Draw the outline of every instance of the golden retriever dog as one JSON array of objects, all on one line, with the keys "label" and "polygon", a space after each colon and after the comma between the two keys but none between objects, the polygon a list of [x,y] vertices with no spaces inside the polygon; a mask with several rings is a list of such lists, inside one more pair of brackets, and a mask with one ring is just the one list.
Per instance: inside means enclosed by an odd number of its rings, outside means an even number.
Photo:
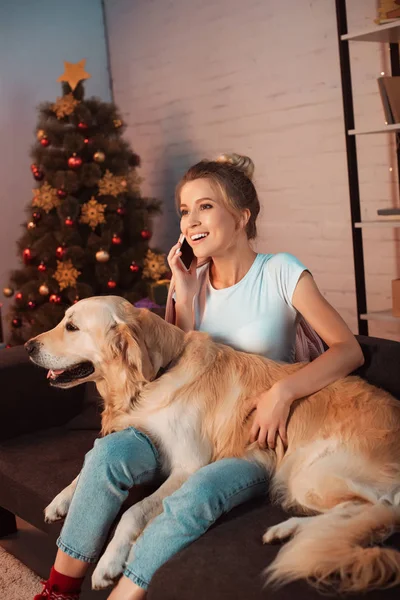
[{"label": "golden retriever dog", "polygon": [[[334,584],[340,591],[357,591],[400,584],[400,552],[377,545],[392,533],[400,523],[400,403],[389,394],[354,376],[346,377],[293,404],[287,427],[288,445],[286,451],[279,438],[275,452],[248,442],[254,407],[254,398],[278,380],[303,367],[304,363],[282,364],[214,342],[208,334],[194,331],[186,333],[146,310],[136,308],[121,297],[107,296],[82,300],[67,310],[63,319],[55,328],[27,342],[26,347],[34,363],[49,370],[50,385],[67,388],[92,379],[104,401],[102,435],[132,426],[147,433],[160,450],[167,478],[157,491],[125,512],[93,575],[92,584],[97,588],[106,586],[121,574],[132,546],[149,521],[162,511],[162,500],[179,488],[190,475],[208,463],[227,457],[237,457],[260,462],[270,474],[272,497],[286,509],[293,509],[304,516],[291,518],[267,530],[263,537],[265,543],[291,538],[266,571],[270,583],[280,585],[302,578],[321,584]],[[76,479],[51,502],[44,512],[48,522],[66,516],[76,484]]]}]

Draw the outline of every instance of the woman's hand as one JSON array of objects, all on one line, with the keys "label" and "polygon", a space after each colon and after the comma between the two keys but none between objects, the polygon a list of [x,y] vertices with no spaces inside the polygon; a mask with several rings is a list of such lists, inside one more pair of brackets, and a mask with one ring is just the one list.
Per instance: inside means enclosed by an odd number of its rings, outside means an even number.
[{"label": "woman's hand", "polygon": [[196,294],[198,283],[196,271],[197,261],[195,256],[193,260],[189,271],[186,270],[180,259],[181,253],[180,251],[181,243],[177,242],[171,249],[168,255],[167,260],[175,280],[176,298],[177,303],[186,305],[191,303],[195,294]]},{"label": "woman's hand", "polygon": [[255,442],[257,439],[260,447],[274,449],[276,444],[276,437],[278,433],[285,447],[287,446],[287,438],[286,427],[291,405],[291,401],[278,382],[268,390],[255,399],[256,410],[253,425],[250,434],[250,442]]}]

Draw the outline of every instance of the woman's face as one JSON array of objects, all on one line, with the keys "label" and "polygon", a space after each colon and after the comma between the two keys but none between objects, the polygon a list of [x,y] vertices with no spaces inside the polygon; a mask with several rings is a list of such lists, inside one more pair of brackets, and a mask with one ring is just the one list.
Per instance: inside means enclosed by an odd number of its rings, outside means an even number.
[{"label": "woman's face", "polygon": [[197,258],[215,257],[224,254],[235,245],[238,236],[242,231],[233,215],[225,206],[208,179],[202,178],[185,183],[181,191],[180,201],[181,217],[181,229]]}]

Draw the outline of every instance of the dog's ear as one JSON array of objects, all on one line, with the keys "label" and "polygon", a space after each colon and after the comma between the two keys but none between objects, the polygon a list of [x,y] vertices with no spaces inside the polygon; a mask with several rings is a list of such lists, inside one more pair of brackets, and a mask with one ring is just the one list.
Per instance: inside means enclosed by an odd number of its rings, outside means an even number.
[{"label": "dog's ear", "polygon": [[112,353],[115,358],[119,357],[128,367],[137,380],[149,382],[154,377],[152,365],[146,347],[142,338],[142,334],[139,328],[123,323],[118,323],[112,328],[110,348]]}]

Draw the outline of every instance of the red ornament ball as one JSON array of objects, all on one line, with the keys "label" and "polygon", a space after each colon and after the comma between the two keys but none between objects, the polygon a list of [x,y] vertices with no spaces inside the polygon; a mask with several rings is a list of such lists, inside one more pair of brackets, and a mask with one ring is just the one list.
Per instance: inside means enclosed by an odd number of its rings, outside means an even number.
[{"label": "red ornament ball", "polygon": [[74,300],[73,303],[73,304],[77,304],[75,303],[79,302],[80,299],[78,295],[77,295]]},{"label": "red ornament ball", "polygon": [[16,317],[12,319],[12,326],[15,328],[20,328],[22,326],[22,322],[21,318],[17,317]]},{"label": "red ornament ball", "polygon": [[32,213],[32,217],[33,221],[37,223],[39,221],[40,221],[42,215],[41,214],[39,211],[36,211]]},{"label": "red ornament ball", "polygon": [[38,266],[38,271],[40,272],[44,272],[48,269],[47,268],[46,264],[42,261]]},{"label": "red ornament ball", "polygon": [[32,309],[36,308],[36,302],[32,300],[28,301],[28,306],[31,310]]},{"label": "red ornament ball", "polygon": [[117,214],[121,216],[124,216],[126,214],[126,210],[124,206],[119,206],[117,209]]},{"label": "red ornament ball", "polygon": [[56,256],[58,259],[62,259],[64,255],[65,251],[64,247],[62,246],[58,246],[56,250]]},{"label": "red ornament ball", "polygon": [[59,304],[61,303],[61,297],[57,294],[51,294],[49,298],[50,303]]},{"label": "red ornament ball", "polygon": [[82,164],[82,159],[74,154],[73,156],[68,159],[68,166],[72,169],[78,169]]},{"label": "red ornament ball", "polygon": [[73,220],[69,215],[65,220],[64,222],[66,226],[71,227],[74,225],[74,221]]},{"label": "red ornament ball", "polygon": [[21,301],[23,297],[22,293],[21,292],[17,292],[15,296],[15,298],[17,301]]},{"label": "red ornament ball", "polygon": [[44,175],[43,171],[39,170],[33,173],[34,179],[37,181],[42,181],[44,177]]},{"label": "red ornament ball", "polygon": [[129,268],[130,268],[131,272],[136,273],[138,272],[140,268],[138,264],[134,261],[132,261],[132,262]]},{"label": "red ornament ball", "polygon": [[84,122],[79,122],[78,125],[78,130],[79,128],[82,132],[83,131],[88,129],[88,125]]},{"label": "red ornament ball", "polygon": [[64,191],[66,190],[60,189],[59,190],[58,188],[57,193],[58,198],[63,199],[67,196],[67,192]]},{"label": "red ornament ball", "polygon": [[116,234],[114,234],[112,238],[112,243],[115,245],[120,245],[122,242],[122,240],[120,236]]},{"label": "red ornament ball", "polygon": [[23,260],[26,265],[29,264],[32,259],[32,253],[30,248],[26,248],[23,250],[22,257],[23,255]]},{"label": "red ornament ball", "polygon": [[43,137],[40,141],[40,144],[44,147],[48,147],[50,143],[47,137]]},{"label": "red ornament ball", "polygon": [[31,172],[34,173],[34,172],[39,170],[39,168],[37,164],[34,163],[30,165]]},{"label": "red ornament ball", "polygon": [[141,231],[141,236],[143,240],[151,240],[149,239],[153,236],[152,235],[151,231],[145,229]]},{"label": "red ornament ball", "polygon": [[110,289],[114,289],[117,285],[116,281],[112,279],[110,279],[107,284],[107,287]]}]

